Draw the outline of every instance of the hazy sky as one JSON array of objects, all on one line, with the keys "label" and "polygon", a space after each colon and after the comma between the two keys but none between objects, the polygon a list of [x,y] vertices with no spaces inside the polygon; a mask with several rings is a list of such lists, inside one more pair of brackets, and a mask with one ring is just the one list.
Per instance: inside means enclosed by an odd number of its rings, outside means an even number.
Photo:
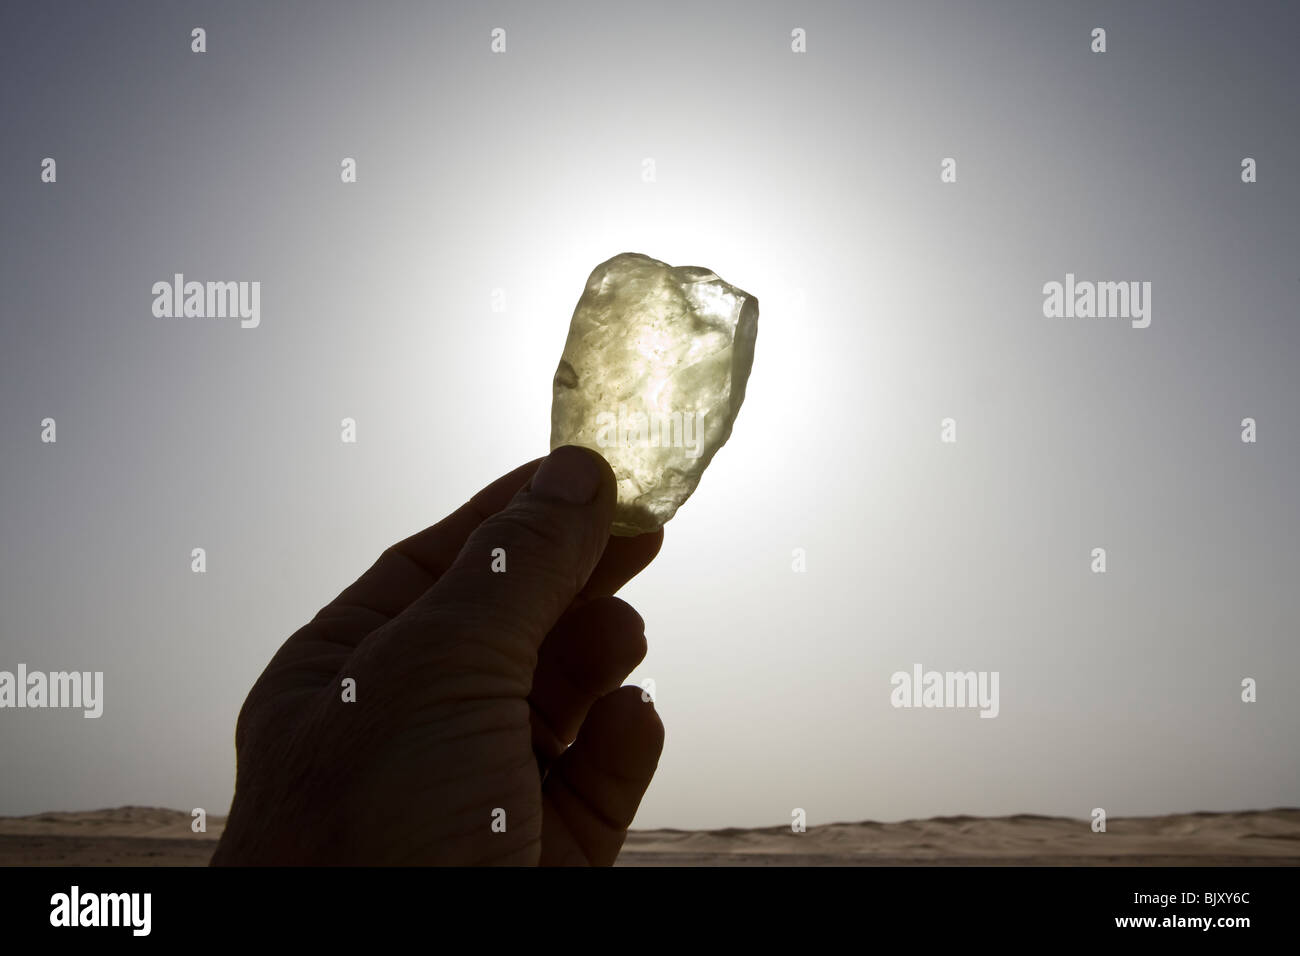
[{"label": "hazy sky", "polygon": [[[551,382],[573,308],[594,265],[623,250],[710,268],[761,301],[755,366],[734,435],[668,529],[660,558],[622,593],[645,617],[650,653],[632,680],[652,679],[668,741],[637,826],[779,825],[803,807],[810,823],[964,813],[1137,814],[1300,805],[1300,587],[1300,287],[1296,161],[1300,154],[1300,12],[1286,3],[900,3],[857,3],[5,3],[0,9],[0,234],[4,299],[0,364],[0,669],[104,671],[104,714],[0,709],[0,814],[141,804],[226,811],[234,784],[233,721],[247,691],[279,644],[393,542],[435,521],[493,478],[547,450]],[[154,317],[152,286],[180,271],[187,279],[261,282],[260,321]],[[999,713],[891,707],[892,673],[924,669],[999,673]],[[1045,318],[1043,286],[1072,274],[1081,280],[1151,283],[1149,328],[1121,318]],[[356,418],[358,442],[340,441],[341,418]],[[357,159],[357,183],[340,182],[342,158]],[[207,53],[190,52],[193,27],[207,29]],[[192,548],[207,549],[207,573],[191,573]],[[506,29],[506,53],[490,53],[492,28]],[[1106,53],[1090,51],[1092,28],[1106,28]],[[1242,183],[1242,158],[1256,159],[1258,182]],[[1241,701],[1244,677],[1258,680],[1258,702]],[[57,160],[57,183],[41,182],[43,158]],[[57,443],[41,442],[43,418],[57,420]],[[956,159],[957,182],[940,182],[943,158]],[[1244,417],[1257,420],[1257,442],[1241,442]],[[793,29],[806,29],[807,53],[791,52]],[[956,443],[941,442],[942,419],[955,420]]]}]

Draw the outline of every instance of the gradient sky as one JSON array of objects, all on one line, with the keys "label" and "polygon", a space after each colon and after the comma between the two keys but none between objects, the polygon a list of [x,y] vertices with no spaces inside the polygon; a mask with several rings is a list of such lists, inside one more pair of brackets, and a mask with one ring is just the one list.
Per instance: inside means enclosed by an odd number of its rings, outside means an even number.
[{"label": "gradient sky", "polygon": [[[226,811],[234,785],[233,721],[248,689],[278,645],[395,541],[435,521],[500,473],[547,451],[551,378],[588,271],[623,250],[709,268],[760,299],[761,321],[749,393],[732,438],[669,527],[661,556],[622,593],[645,617],[650,653],[632,680],[653,679],[668,741],[637,826],[778,826],[803,807],[810,823],[955,814],[1141,814],[1299,805],[1300,341],[1296,160],[1300,155],[1300,12],[1286,3],[949,3],[7,3],[0,7],[0,236],[5,296],[0,351],[0,669],[104,670],[105,713],[0,710],[0,815],[137,804]],[[889,675],[919,662],[928,669],[999,671],[1001,714],[891,708]],[[151,286],[178,271],[195,280],[261,281],[261,324],[153,317]],[[1043,317],[1043,285],[1070,272],[1082,279],[1152,282],[1153,323]],[[340,418],[358,420],[358,443],[339,441]],[[340,183],[342,157],[358,159],[358,183]],[[1258,703],[1240,702],[1241,678],[1259,680]],[[207,28],[208,53],[190,53],[192,27]],[[1108,549],[1108,573],[1090,573],[1092,548]],[[58,444],[40,443],[43,417],[58,420]],[[942,418],[957,419],[957,444],[938,441]],[[942,158],[957,159],[958,182],[939,183]],[[208,573],[190,572],[191,548],[207,549]],[[507,29],[507,53],[489,53],[489,32]],[[58,183],[39,182],[45,156],[58,160]],[[1258,160],[1258,183],[1240,182],[1244,156]],[[1089,52],[1095,26],[1107,28],[1108,52]],[[1258,420],[1257,444],[1238,438],[1245,416]],[[792,28],[807,30],[807,54],[790,52]],[[792,549],[806,549],[807,572],[791,571]]]}]

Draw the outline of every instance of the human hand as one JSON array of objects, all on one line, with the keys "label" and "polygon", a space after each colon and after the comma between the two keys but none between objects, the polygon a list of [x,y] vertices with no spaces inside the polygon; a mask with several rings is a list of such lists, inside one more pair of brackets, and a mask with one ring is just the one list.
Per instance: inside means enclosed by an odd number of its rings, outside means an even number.
[{"label": "human hand", "polygon": [[[645,654],[644,623],[632,607],[611,595],[651,561],[662,545],[662,532],[631,538],[609,537],[616,486],[609,466],[594,452],[567,446],[504,475],[439,523],[387,549],[373,566],[282,645],[248,695],[235,728],[238,764],[235,797],[212,865],[612,864],[657,764],[663,741],[662,723],[639,687],[618,687]],[[355,702],[344,701],[344,680],[355,680]]]}]

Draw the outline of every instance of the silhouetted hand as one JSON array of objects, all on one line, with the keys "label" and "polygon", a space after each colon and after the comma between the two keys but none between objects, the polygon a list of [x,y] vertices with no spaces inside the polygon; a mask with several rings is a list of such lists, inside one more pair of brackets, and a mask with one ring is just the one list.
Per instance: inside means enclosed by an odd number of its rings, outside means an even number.
[{"label": "silhouetted hand", "polygon": [[[609,466],[593,452],[567,446],[501,477],[440,523],[386,550],[373,567],[282,645],[245,700],[236,728],[238,770],[232,810],[212,864],[612,864],[656,767],[664,736],[659,718],[638,687],[618,687],[645,654],[644,622],[630,606],[611,595],[652,560],[662,543],[662,532],[633,538],[609,537],[616,484]],[[355,680],[355,702],[344,701],[347,678]]]}]

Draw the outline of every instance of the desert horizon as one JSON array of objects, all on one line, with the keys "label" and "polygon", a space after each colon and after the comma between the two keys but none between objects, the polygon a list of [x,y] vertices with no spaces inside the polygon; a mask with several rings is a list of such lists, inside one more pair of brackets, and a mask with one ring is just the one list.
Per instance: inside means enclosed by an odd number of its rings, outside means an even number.
[{"label": "desert horizon", "polygon": [[[1088,819],[1022,813],[999,817],[945,816],[889,822],[862,821],[819,824],[797,834],[788,826],[689,830],[670,828],[632,829],[615,865],[620,866],[1115,866],[1292,866],[1300,864],[1300,808],[1284,807],[1231,812],[1196,812],[1143,817],[1110,817],[1105,833],[1093,833]],[[224,828],[225,816],[208,816],[206,833],[193,833],[190,813],[169,808],[128,806],[86,811],[52,811],[23,816],[0,817],[0,866],[205,866]]]}]

